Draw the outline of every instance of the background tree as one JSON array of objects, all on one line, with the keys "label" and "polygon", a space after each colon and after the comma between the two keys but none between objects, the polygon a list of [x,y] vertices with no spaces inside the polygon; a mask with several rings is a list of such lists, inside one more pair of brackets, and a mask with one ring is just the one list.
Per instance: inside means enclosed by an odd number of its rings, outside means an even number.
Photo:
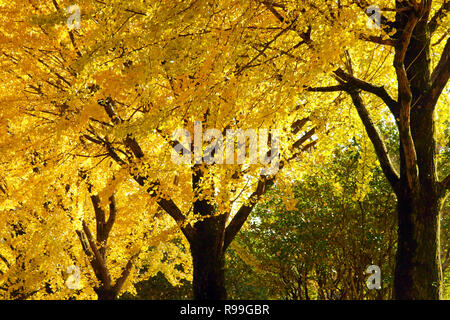
[{"label": "background tree", "polygon": [[[4,28],[9,42],[5,50],[6,80],[22,88],[18,97],[24,99],[26,106],[21,106],[17,96],[9,100],[8,115],[26,116],[28,122],[22,124],[16,133],[10,132],[7,142],[10,146],[14,133],[25,145],[42,143],[45,137],[51,141],[52,153],[61,154],[69,149],[77,151],[75,157],[107,158],[112,172],[125,168],[139,185],[156,199],[157,203],[175,220],[190,243],[194,267],[194,290],[199,298],[225,298],[223,280],[223,253],[241,227],[256,201],[273,181],[274,177],[266,179],[260,174],[260,165],[249,166],[245,163],[237,166],[176,166],[170,161],[171,135],[176,128],[184,126],[191,130],[194,120],[203,121],[205,128],[212,127],[224,132],[228,129],[279,128],[283,133],[287,152],[282,156],[286,161],[311,145],[307,141],[316,131],[310,123],[307,127],[309,110],[295,103],[295,87],[280,87],[279,79],[291,79],[306,73],[293,67],[284,70],[284,76],[267,76],[261,71],[251,71],[251,63],[247,61],[250,37],[242,37],[242,31],[263,27],[268,16],[278,24],[278,20],[268,11],[254,4],[196,2],[188,3],[169,2],[146,6],[138,1],[133,9],[121,2],[105,3],[87,1],[79,4],[85,11],[85,28],[78,32],[59,25],[63,3],[51,1],[33,7],[34,18]],[[290,24],[284,31],[268,28],[265,38],[278,37],[290,31],[301,41],[308,42],[308,33]],[[23,29],[33,31],[28,46],[17,49],[13,40]],[[22,14],[30,7],[21,3],[15,13]],[[26,73],[27,82],[13,79]],[[311,57],[321,56],[321,52],[311,52]],[[197,19],[199,12],[203,18],[201,23]],[[211,50],[211,43],[215,43],[216,50]],[[259,84],[259,90],[253,90],[255,84]],[[306,134],[302,136],[302,127],[306,128]],[[287,122],[281,115],[289,115]],[[53,167],[57,177],[59,168]],[[27,141],[31,136],[38,141]],[[38,102],[30,104],[38,96]],[[19,136],[21,129],[27,132]],[[32,122],[33,128],[25,127]]]},{"label": "background tree", "polygon": [[[237,256],[232,259],[236,265],[243,269],[242,263],[248,263],[252,270],[246,277],[249,282],[233,281],[233,274],[229,274],[231,290],[237,297],[254,292],[255,282],[263,295],[257,298],[290,299],[391,299],[395,257],[396,222],[395,209],[395,198],[381,172],[375,163],[375,156],[365,137],[354,137],[353,143],[340,146],[334,153],[334,157],[323,163],[316,163],[310,171],[312,174],[293,184],[296,203],[294,207],[286,201],[282,190],[277,188],[272,190],[265,201],[256,207],[252,214],[248,227],[238,236],[238,243],[235,247]],[[382,273],[382,290],[367,290],[365,269],[372,264],[379,265]],[[234,276],[240,277],[241,272],[237,271]]]},{"label": "background tree", "polygon": [[[436,163],[436,112],[440,102],[448,106],[448,96],[442,93],[447,85],[449,77],[449,53],[450,43],[444,27],[450,2],[420,1],[415,2],[403,1],[386,1],[379,4],[383,9],[381,16],[381,29],[377,36],[361,34],[365,40],[376,43],[378,50],[390,50],[390,71],[384,76],[372,77],[368,79],[365,60],[350,60],[350,53],[361,46],[356,45],[346,52],[346,60],[333,72],[338,85],[319,87],[310,90],[323,92],[342,91],[347,93],[358,113],[375,148],[382,170],[396,194],[398,206],[398,240],[395,279],[395,298],[400,299],[438,299],[441,295],[442,276],[440,246],[440,219],[443,200],[449,187],[450,176],[438,178]],[[372,95],[381,100],[395,121],[399,134],[399,166],[394,165],[386,149],[384,140],[367,108],[367,95]],[[363,10],[369,6],[365,0],[355,3]],[[395,74],[395,82],[384,80],[392,78]]]},{"label": "background tree", "polygon": [[[99,177],[93,175],[88,178],[96,184],[87,187],[84,181],[76,178],[47,183],[45,176],[47,172],[44,168],[40,173],[34,173],[34,180],[40,188],[40,194],[36,194],[30,199],[26,197],[19,203],[2,196],[1,222],[2,238],[0,249],[2,260],[0,275],[1,297],[11,299],[72,299],[113,298],[123,292],[135,292],[133,284],[160,272],[174,286],[182,279],[191,279],[189,255],[186,251],[181,251],[174,241],[182,237],[177,231],[176,226],[165,216],[157,213],[157,206],[148,195],[137,192],[133,184],[122,183],[118,185],[103,175]],[[20,189],[22,185],[9,184],[8,190],[14,192],[16,186]],[[59,193],[57,183],[64,183],[63,194]],[[114,202],[110,200],[114,192]],[[68,267],[73,269],[67,274]]]}]

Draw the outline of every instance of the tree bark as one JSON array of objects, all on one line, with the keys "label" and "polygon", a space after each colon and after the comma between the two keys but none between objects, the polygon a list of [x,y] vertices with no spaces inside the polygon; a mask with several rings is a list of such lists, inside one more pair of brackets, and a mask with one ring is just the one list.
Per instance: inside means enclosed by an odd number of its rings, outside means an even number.
[{"label": "tree bark", "polygon": [[[275,175],[269,177],[260,176],[255,190],[236,213],[227,226],[225,225],[231,212],[218,213],[215,207],[203,199],[201,181],[205,168],[194,159],[196,163],[192,166],[192,188],[196,199],[193,204],[193,214],[198,220],[193,226],[187,222],[187,217],[172,199],[157,198],[158,205],[174,219],[190,244],[194,270],[193,281],[194,297],[199,300],[210,299],[226,299],[226,293],[224,277],[224,253],[243,225],[259,199],[274,182]],[[93,143],[101,145],[106,148],[109,156],[121,166],[128,162],[121,158],[108,140],[97,135],[93,137],[87,134],[83,136]],[[288,161],[293,159],[300,153],[309,149],[315,145],[316,141],[312,141],[305,146],[301,145],[312,138],[315,128],[306,132],[303,137],[293,143],[292,148],[293,155]],[[146,186],[147,190],[152,197],[157,197],[157,192],[160,182],[146,175],[132,174],[132,176],[139,185]],[[97,101],[105,110],[114,126],[125,122],[116,112],[114,107],[115,101],[110,98]],[[136,159],[142,159],[144,154],[137,141],[129,134],[123,143],[128,148]],[[294,121],[291,126],[294,133],[299,132],[309,119],[305,118]],[[281,170],[286,162],[280,160],[279,169]],[[272,148],[267,154],[272,156]],[[243,172],[235,172],[238,177]],[[167,139],[170,144],[175,141]],[[212,185],[211,190],[216,189]],[[205,115],[209,114],[208,110]]]},{"label": "tree bark", "polygon": [[[395,31],[389,42],[383,45],[393,45],[395,50],[393,66],[396,72],[398,95],[397,101],[391,98],[385,89],[354,77],[352,70],[336,70],[335,75],[340,85],[324,87],[309,88],[310,91],[321,92],[345,91],[349,93],[370,139],[373,144],[382,169],[397,196],[398,222],[398,242],[394,286],[394,295],[396,299],[439,299],[441,295],[441,286],[442,272],[440,252],[440,212],[444,196],[449,188],[450,180],[449,176],[439,183],[436,170],[435,110],[437,102],[449,79],[450,38],[448,38],[440,60],[431,72],[430,45],[431,34],[436,30],[437,20],[450,9],[448,2],[444,4],[430,20],[431,1],[414,4],[399,0],[395,2],[397,11],[394,22],[383,23],[383,29],[388,34]],[[396,120],[399,136],[400,173],[398,173],[390,159],[382,138],[371,118],[360,95],[361,90],[378,96],[387,106]]]},{"label": "tree bark", "polygon": [[[436,89],[440,94],[439,83],[433,82],[430,64],[430,27],[428,23],[429,8],[424,8],[422,14],[414,28],[404,56],[404,64],[411,95],[410,123],[409,127],[411,140],[413,141],[415,154],[407,153],[403,147],[405,140],[401,138],[400,145],[400,180],[396,191],[399,223],[398,228],[398,245],[394,284],[395,299],[439,299],[441,295],[442,272],[440,252],[440,213],[443,197],[437,176],[436,161],[436,151],[434,111],[439,94],[432,97],[428,94]],[[408,181],[409,174],[407,162],[416,164],[415,183]],[[397,14],[397,21],[402,25],[407,25],[406,17]],[[441,62],[448,63],[447,51],[443,50]],[[400,122],[399,128],[401,132],[402,127]]]},{"label": "tree bark", "polygon": [[196,233],[194,238],[190,242],[191,252],[193,264],[193,284],[194,298],[197,300],[222,300],[227,298],[225,285],[224,264],[224,250],[223,246],[224,242],[225,222],[224,215],[219,216],[215,216],[199,221],[195,224]]},{"label": "tree bark", "polygon": [[398,197],[398,215],[399,219],[398,232],[398,243],[394,282],[394,289],[395,299],[402,300],[423,299],[439,299],[441,294],[441,283],[442,275],[439,246],[440,200],[430,193],[429,195],[419,194],[415,195],[411,192],[406,192]]},{"label": "tree bark", "polygon": [[103,287],[98,287],[100,288],[95,288],[94,290],[96,293],[99,301],[100,300],[116,300],[117,298],[117,293],[113,288],[109,289],[107,289]]}]

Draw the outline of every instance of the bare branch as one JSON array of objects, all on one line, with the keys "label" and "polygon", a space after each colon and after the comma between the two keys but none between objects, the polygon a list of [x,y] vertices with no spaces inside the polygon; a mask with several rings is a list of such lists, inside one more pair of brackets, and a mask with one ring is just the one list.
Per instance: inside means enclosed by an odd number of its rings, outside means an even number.
[{"label": "bare branch", "polygon": [[[194,230],[192,226],[188,224],[185,224],[186,218],[176,204],[171,199],[159,198],[156,201],[161,208],[167,213],[176,221],[180,228],[183,233],[188,240],[192,239],[193,233],[194,235]],[[156,197],[157,192],[156,192],[159,186],[159,182],[152,182],[147,189],[147,191],[151,196]],[[134,176],[134,178],[141,186],[145,185],[148,178],[141,176]]]},{"label": "bare branch", "polygon": [[309,117],[306,117],[295,121],[291,126],[292,129],[292,133],[295,134],[300,131],[307,122],[308,120],[309,122]]},{"label": "bare branch", "polygon": [[136,140],[129,134],[124,141],[125,145],[131,150],[135,157],[139,159],[145,156],[142,150]]},{"label": "bare branch", "polygon": [[84,252],[89,258],[92,254],[89,248],[89,244],[88,244],[84,234],[81,230],[76,230],[76,232],[78,236]]},{"label": "bare branch", "polygon": [[303,153],[303,151],[308,151],[314,147],[317,143],[317,140],[315,140],[307,144],[300,149]]},{"label": "bare branch", "polygon": [[361,34],[359,37],[362,40],[371,42],[383,45],[390,46],[395,46],[395,40],[390,39],[386,39],[381,36],[377,36]]},{"label": "bare branch", "polygon": [[260,196],[264,194],[267,189],[269,185],[273,184],[274,178],[273,177],[266,181],[264,177],[261,177],[258,181],[256,189],[250,196],[247,203],[242,205],[237,212],[225,230],[225,233],[223,249],[225,251],[241,228],[247,219],[257,202]]},{"label": "bare branch", "polygon": [[[190,225],[185,225],[185,218],[178,206],[170,199],[158,198],[157,202],[160,206],[163,209],[177,222],[187,239],[191,239],[194,231]],[[114,100],[108,97],[107,99],[98,101],[99,104],[104,107],[106,113],[114,124],[124,123],[120,116],[116,113]],[[145,156],[139,144],[131,135],[128,135],[124,141],[125,146],[129,148],[135,157],[139,159]],[[114,151],[111,145],[105,145],[108,147],[108,151],[111,157],[117,162],[122,165],[126,164]],[[156,196],[159,185],[159,182],[156,181],[151,183],[147,190],[152,196]],[[149,177],[137,175],[132,175],[136,182],[142,186],[146,185]]]},{"label": "bare branch", "polygon": [[10,268],[10,264],[6,258],[2,255],[0,253],[0,259],[5,263],[8,268]]},{"label": "bare branch", "polygon": [[[399,114],[399,107],[398,102],[393,99],[387,92],[384,86],[377,86],[360,79],[356,78],[339,68],[334,72],[339,78],[343,80],[348,84],[362,90],[373,94],[380,98],[388,107],[394,116],[397,118]],[[339,85],[335,87],[340,87]]]},{"label": "bare branch", "polygon": [[320,87],[309,87],[306,89],[307,91],[316,92],[330,92],[345,91],[347,88],[348,87],[344,85],[346,84],[341,84],[339,85],[328,86]]},{"label": "bare branch", "polygon": [[105,222],[105,214],[104,210],[100,207],[100,197],[97,195],[91,195],[91,201],[93,205],[95,215],[96,225],[96,232],[97,242],[101,243],[105,240],[104,238],[103,229]]},{"label": "bare branch", "polygon": [[103,141],[100,140],[92,137],[86,134],[84,134],[83,137],[88,140],[94,143],[99,145],[103,145]]},{"label": "bare branch", "polygon": [[243,66],[239,68],[236,72],[236,76],[242,73],[245,69],[251,67],[253,62],[257,60],[260,56],[264,55],[265,52],[274,41],[275,41],[282,35],[287,31],[290,30],[290,27],[296,21],[292,22],[290,26],[285,28],[275,35],[271,40],[264,44],[263,48],[260,50],[258,50],[258,54],[254,56],[254,57]]},{"label": "bare branch", "polygon": [[412,12],[409,16],[409,18],[405,26],[400,35],[395,47],[395,51],[394,60],[393,64],[397,75],[398,85],[398,92],[399,102],[401,105],[401,107],[410,108],[410,104],[412,96],[410,85],[406,71],[404,63],[405,56],[407,51],[414,28],[418,20],[416,15]]},{"label": "bare branch", "polygon": [[298,17],[294,17],[294,21],[288,21],[274,8],[277,7],[284,9],[286,8],[282,5],[277,5],[272,1],[262,1],[261,3],[268,8],[275,17],[281,22],[290,24],[291,25],[287,28],[296,32],[300,37],[303,41],[302,43],[305,43],[309,45],[311,42],[311,26],[308,27],[307,31],[303,32],[300,32],[294,28],[293,29],[295,21]]},{"label": "bare branch", "polygon": [[405,57],[413,31],[418,21],[418,17],[412,9],[409,14],[406,24],[400,33],[399,38],[395,47],[394,66],[396,72],[398,85],[399,115],[397,120],[402,150],[404,156],[405,172],[408,183],[412,189],[418,182],[417,156],[411,132],[410,123],[410,113],[411,109],[412,93],[404,62]]},{"label": "bare branch", "polygon": [[115,108],[115,104],[114,100],[110,97],[107,97],[109,98],[98,100],[97,103],[102,106],[103,106],[105,111],[113,123],[114,124],[119,124],[123,122],[123,121],[120,116],[116,113]]},{"label": "bare branch", "polygon": [[[262,5],[263,3],[280,22],[285,22],[285,20],[283,16],[275,9],[276,5],[274,2],[270,1],[262,1]],[[280,7],[279,5],[278,7]]]},{"label": "bare branch", "polygon": [[396,171],[391,161],[386,147],[378,129],[371,118],[369,113],[366,108],[360,95],[357,91],[348,91],[356,108],[360,118],[373,145],[382,169],[387,179],[395,191],[397,189],[397,185],[399,180],[399,175]]},{"label": "bare branch", "polygon": [[293,143],[292,148],[295,149],[299,148],[303,143],[314,135],[316,131],[316,129],[314,126],[313,128],[306,132],[303,136]]},{"label": "bare branch", "polygon": [[[246,202],[239,209],[225,230],[224,243],[223,251],[228,247],[245,222],[261,196],[272,186],[277,176],[273,175],[270,177],[260,176],[255,191],[251,194]],[[286,161],[280,161],[279,166],[280,171],[288,161],[291,160],[301,152],[309,149],[315,145],[317,141],[313,141],[302,148],[299,147],[315,133],[315,128],[313,128],[308,131],[298,140],[291,147],[298,150],[291,158]],[[308,117],[295,121],[292,125],[293,131],[295,133],[303,127],[309,119]]]}]

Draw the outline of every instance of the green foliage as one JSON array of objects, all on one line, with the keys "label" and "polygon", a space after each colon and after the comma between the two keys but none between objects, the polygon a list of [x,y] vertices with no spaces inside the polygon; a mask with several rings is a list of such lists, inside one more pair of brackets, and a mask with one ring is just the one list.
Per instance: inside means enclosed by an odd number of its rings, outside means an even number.
[{"label": "green foliage", "polygon": [[[378,167],[371,169],[372,179],[366,182],[368,191],[363,199],[354,199],[361,189],[360,178],[362,171],[367,170],[368,163],[360,161],[364,152],[357,141],[353,139],[353,143],[334,153],[334,159],[329,162],[316,165],[314,174],[295,184],[295,198],[297,202],[295,210],[287,210],[283,202],[283,191],[276,187],[271,191],[269,199],[257,207],[253,213],[248,228],[240,234],[234,253],[228,256],[230,266],[237,266],[229,274],[250,268],[252,273],[241,280],[254,279],[247,283],[229,281],[230,291],[243,296],[248,296],[255,292],[258,298],[295,299],[386,299],[392,297],[392,287],[396,232],[395,197]],[[365,282],[368,276],[364,274],[367,266],[373,264],[380,266],[382,273],[382,290],[368,290]],[[254,289],[256,278],[259,282],[259,290]],[[244,267],[242,263],[247,263],[251,266]]]},{"label": "green foliage", "polygon": [[162,273],[158,273],[158,274],[146,280],[141,281],[135,284],[137,294],[134,295],[127,292],[122,295],[119,299],[134,300],[180,300],[193,299],[192,292],[192,286],[191,282],[183,279],[179,285],[174,286],[169,282],[167,280]]}]

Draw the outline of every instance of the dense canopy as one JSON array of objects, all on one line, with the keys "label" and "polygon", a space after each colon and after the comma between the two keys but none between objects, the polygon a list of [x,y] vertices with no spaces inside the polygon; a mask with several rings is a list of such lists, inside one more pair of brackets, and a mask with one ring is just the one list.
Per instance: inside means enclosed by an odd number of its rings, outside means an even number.
[{"label": "dense canopy", "polygon": [[[136,285],[161,274],[174,286],[191,281],[195,299],[225,299],[240,254],[252,266],[273,265],[273,248],[263,247],[268,231],[285,263],[299,266],[313,250],[328,251],[331,264],[337,264],[355,250],[307,247],[312,243],[333,243],[321,230],[311,233],[289,231],[289,224],[308,223],[315,227],[322,226],[342,242],[337,248],[348,248],[357,238],[344,237],[338,232],[359,233],[370,245],[357,265],[382,264],[392,276],[382,297],[404,299],[437,299],[445,296],[443,285],[449,258],[445,197],[450,186],[449,73],[449,1],[366,1],[344,0],[277,1],[201,0],[120,1],[0,0],[0,87],[0,297],[6,299],[111,299],[126,294],[139,295]],[[317,261],[302,269],[312,278],[314,294],[270,292],[270,297],[329,298],[333,288],[328,273],[340,266],[319,269]],[[366,299],[363,277],[357,276],[359,284],[342,298]],[[358,220],[357,209],[368,215],[367,220]],[[292,247],[305,248],[292,256]],[[314,275],[326,282],[321,288]],[[183,142],[177,131],[188,135]],[[298,216],[311,214],[301,223]],[[173,161],[184,154],[186,161]],[[384,259],[378,250],[386,250]]]}]

